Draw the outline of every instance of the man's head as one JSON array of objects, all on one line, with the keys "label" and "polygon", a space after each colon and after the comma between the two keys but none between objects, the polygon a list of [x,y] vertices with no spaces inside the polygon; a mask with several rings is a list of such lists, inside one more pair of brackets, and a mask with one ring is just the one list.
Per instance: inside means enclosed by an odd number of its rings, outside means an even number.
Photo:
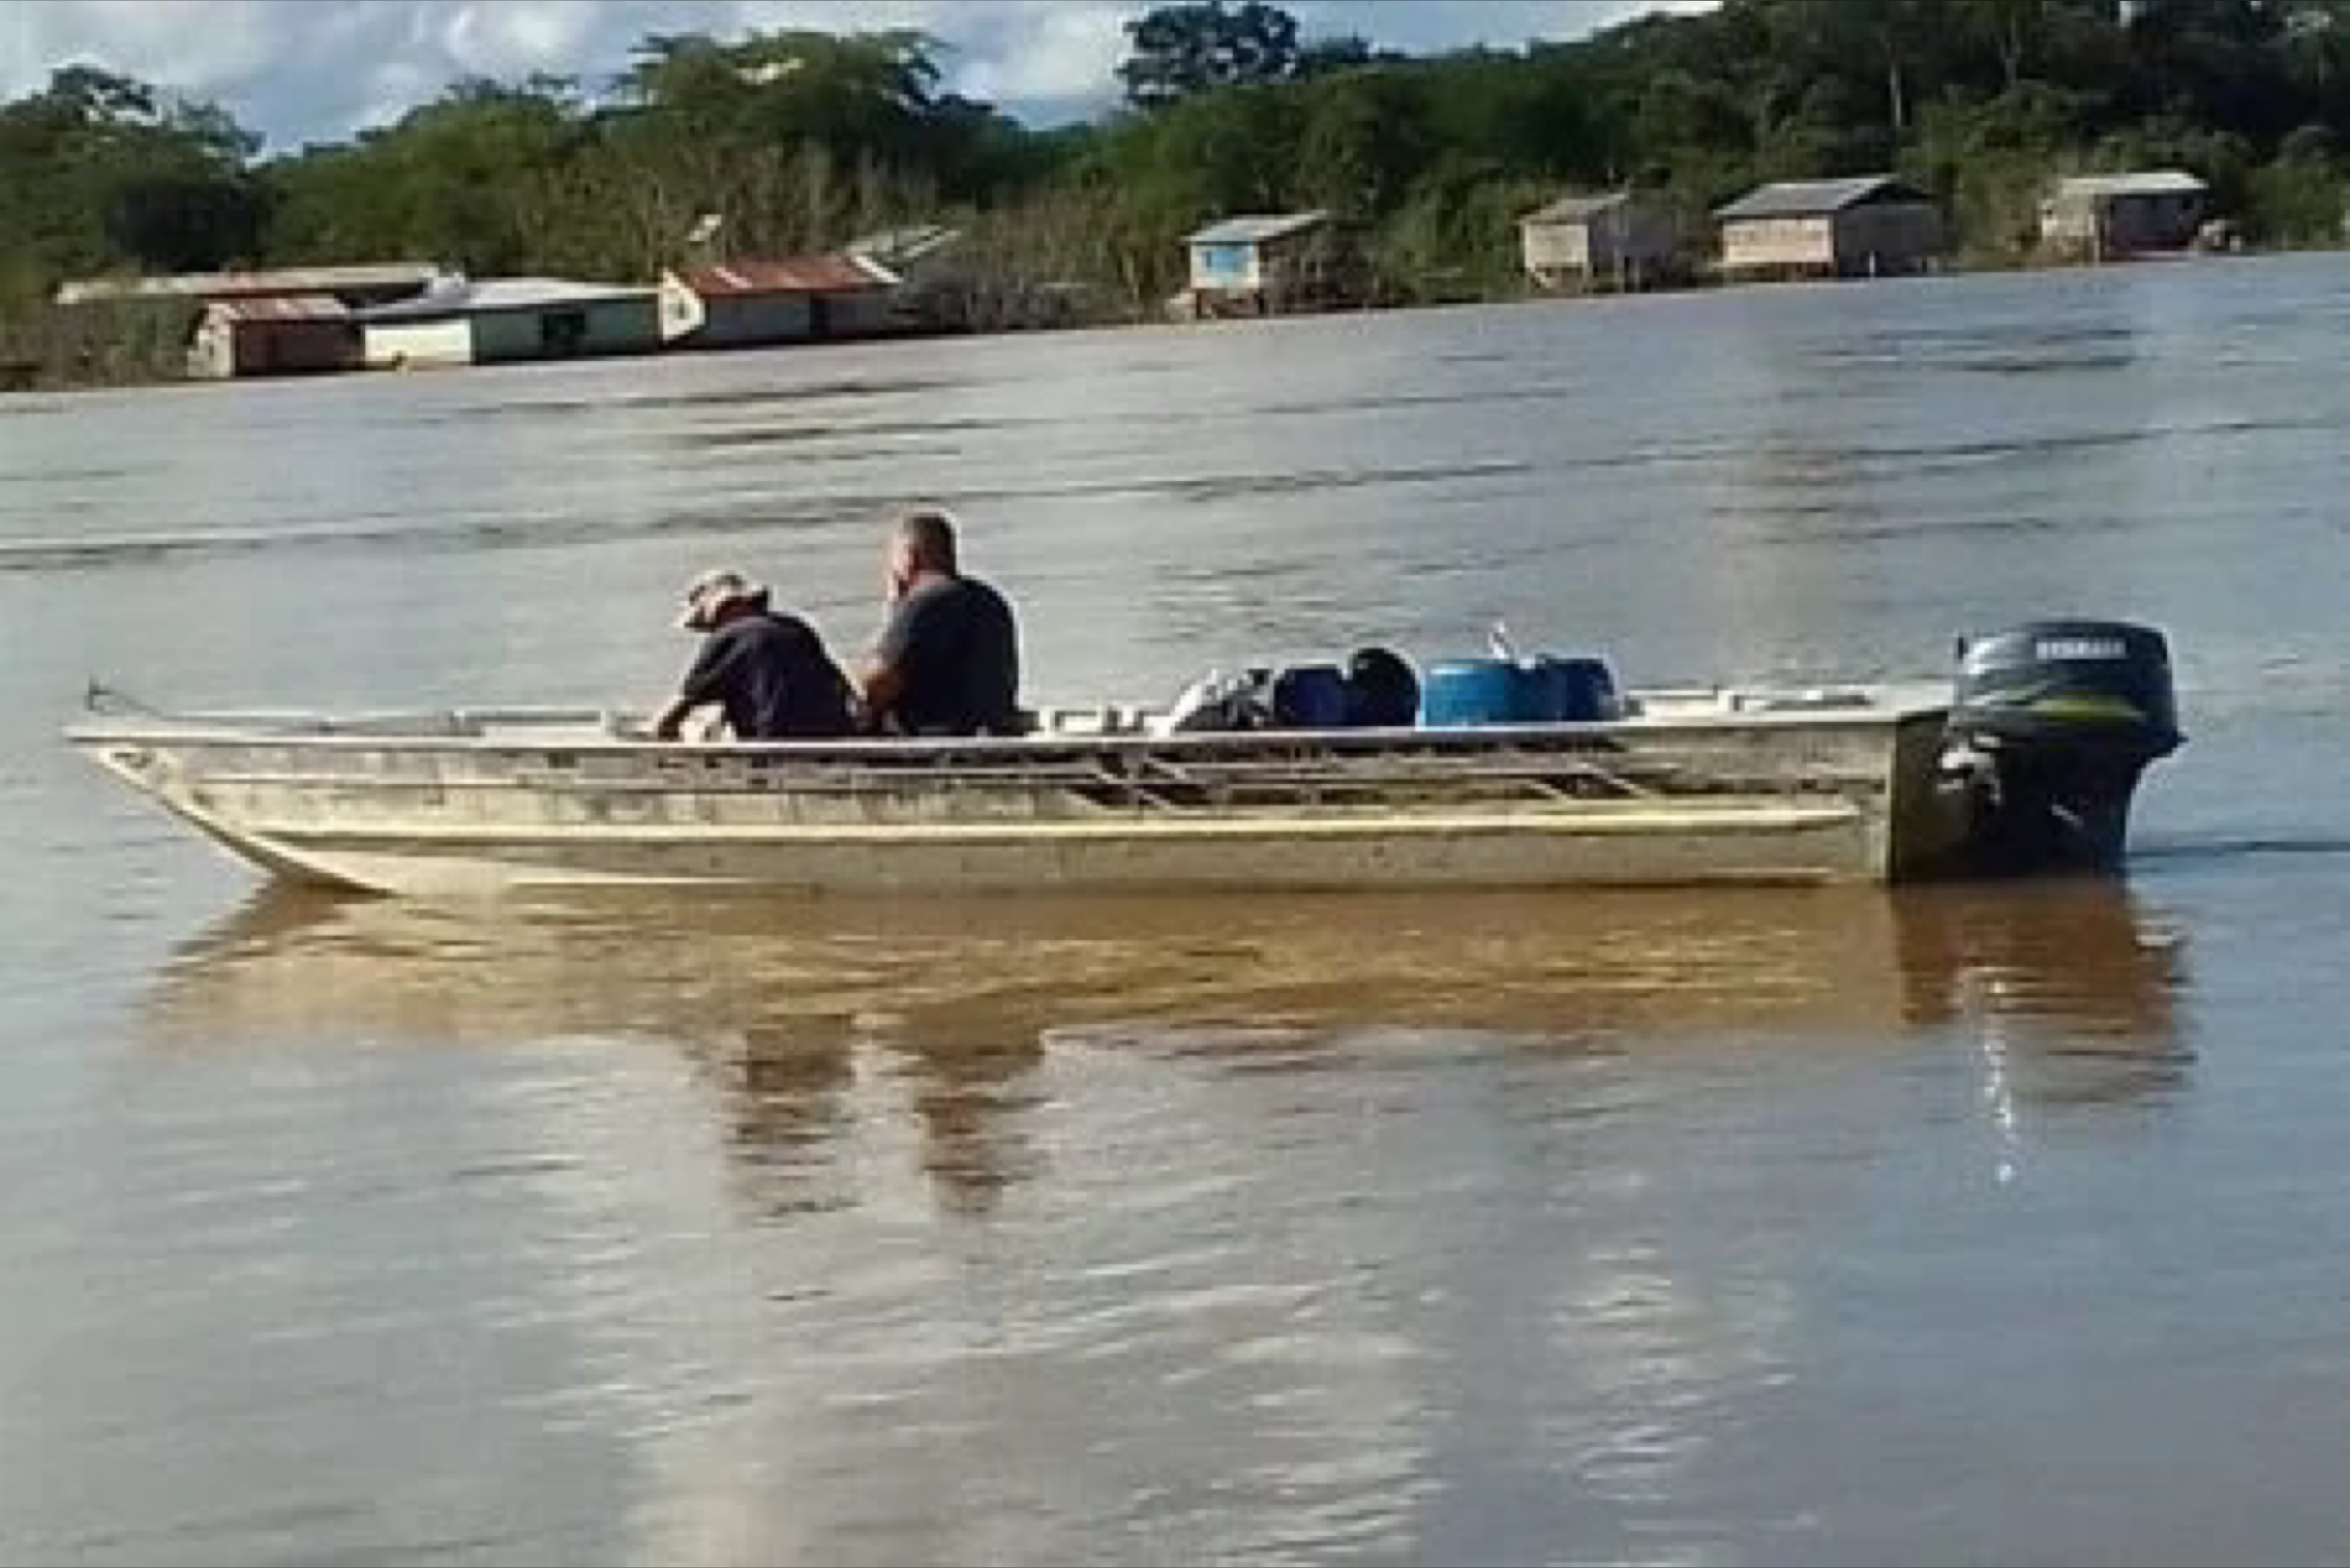
[{"label": "man's head", "polygon": [[892,532],[888,567],[891,593],[902,594],[925,576],[955,576],[958,570],[956,542],[953,523],[943,511],[926,509],[907,514]]},{"label": "man's head", "polygon": [[769,590],[732,569],[715,569],[700,574],[687,588],[678,626],[686,630],[710,632],[739,615],[764,611],[769,600]]}]

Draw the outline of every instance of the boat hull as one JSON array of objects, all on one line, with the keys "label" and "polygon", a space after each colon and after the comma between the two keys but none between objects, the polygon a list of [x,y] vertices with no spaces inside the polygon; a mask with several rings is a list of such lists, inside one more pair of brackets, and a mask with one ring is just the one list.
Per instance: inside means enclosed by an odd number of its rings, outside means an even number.
[{"label": "boat hull", "polygon": [[1677,720],[1470,733],[1404,732],[1194,737],[1061,736],[996,742],[686,747],[442,716],[441,726],[295,721],[279,732],[224,722],[88,726],[75,740],[100,764],[254,863],[291,879],[379,892],[452,897],[593,886],[755,888],[805,894],[1329,891],[1891,880],[1952,830],[1933,818],[1929,780],[1941,732],[1937,711],[1878,708],[1864,712],[1763,715],[1711,711]]},{"label": "boat hull", "polygon": [[222,841],[273,871],[324,885],[409,895],[461,896],[593,886],[755,888],[805,894],[966,894],[1320,891],[1856,881],[1872,878],[1865,823],[1850,810],[1812,807],[1578,815],[1574,820],[1513,820],[1488,817],[1332,824],[1305,820],[1124,829],[1060,827],[1036,834],[903,827],[868,836],[779,828],[723,833],[635,829],[422,835],[392,831],[216,831]]}]

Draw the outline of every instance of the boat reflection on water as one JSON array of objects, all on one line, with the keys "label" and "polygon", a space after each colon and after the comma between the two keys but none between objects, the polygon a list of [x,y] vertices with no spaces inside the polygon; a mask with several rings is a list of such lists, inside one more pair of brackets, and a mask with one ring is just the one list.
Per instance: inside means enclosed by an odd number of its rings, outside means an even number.
[{"label": "boat reflection on water", "polygon": [[2049,1106],[2122,1101],[2182,1085],[2193,1056],[2177,1024],[2177,1002],[2186,983],[2183,935],[2173,923],[2145,911],[2118,886],[2083,882],[2019,888],[1999,896],[1959,895],[1939,888],[1904,899],[1899,926],[1902,967],[1921,981],[1911,988],[1911,1023],[1925,1027],[1960,1025],[1970,1029],[1991,1073],[1990,1094]]},{"label": "boat reflection on water", "polygon": [[270,889],[175,954],[150,1001],[155,1036],[182,1046],[352,1039],[495,1045],[588,1037],[670,1042],[723,1096],[736,1152],[754,1164],[806,1166],[856,1118],[860,1083],[886,1078],[920,1125],[924,1166],[951,1201],[982,1206],[1024,1170],[1018,1114],[1040,1097],[1035,1072],[1057,1042],[1300,1073],[1339,1066],[1416,1032],[1486,1048],[1637,1056],[1648,1050],[1861,1051],[1933,1032],[1971,1032],[2009,1101],[2127,1098],[2177,1085],[2189,1064],[2173,1017],[2183,980],[2179,936],[2115,883],[2085,880],[2021,887],[1398,898],[817,903],[720,898],[467,909]]}]

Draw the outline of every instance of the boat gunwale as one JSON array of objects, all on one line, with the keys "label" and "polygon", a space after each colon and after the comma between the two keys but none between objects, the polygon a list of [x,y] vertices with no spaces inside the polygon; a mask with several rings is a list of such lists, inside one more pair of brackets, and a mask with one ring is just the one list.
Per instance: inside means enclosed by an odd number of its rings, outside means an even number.
[{"label": "boat gunwale", "polygon": [[610,719],[610,712],[434,710],[385,715],[158,715],[80,721],[66,727],[65,739],[78,748],[264,746],[320,751],[472,755],[544,754],[724,759],[737,757],[847,763],[1045,757],[1059,754],[1170,753],[1211,756],[1298,748],[1354,753],[1411,751],[1472,753],[1577,742],[1711,737],[1762,731],[1884,732],[1946,717],[1948,703],[1873,701],[1868,705],[1639,714],[1617,720],[1526,724],[1193,732],[1173,733],[1038,732],[1015,736],[862,737],[840,740],[671,741],[609,733],[535,738],[519,734],[295,726],[388,724],[403,720],[522,723],[588,722]]}]

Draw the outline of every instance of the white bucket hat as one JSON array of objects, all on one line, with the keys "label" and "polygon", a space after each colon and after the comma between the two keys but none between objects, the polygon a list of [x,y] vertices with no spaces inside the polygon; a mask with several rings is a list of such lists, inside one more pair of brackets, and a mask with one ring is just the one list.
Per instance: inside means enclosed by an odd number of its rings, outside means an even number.
[{"label": "white bucket hat", "polygon": [[713,628],[722,610],[736,602],[748,602],[754,608],[764,609],[770,597],[768,588],[733,569],[713,569],[702,573],[690,584],[683,597],[683,609],[676,624],[682,629],[706,632]]}]

